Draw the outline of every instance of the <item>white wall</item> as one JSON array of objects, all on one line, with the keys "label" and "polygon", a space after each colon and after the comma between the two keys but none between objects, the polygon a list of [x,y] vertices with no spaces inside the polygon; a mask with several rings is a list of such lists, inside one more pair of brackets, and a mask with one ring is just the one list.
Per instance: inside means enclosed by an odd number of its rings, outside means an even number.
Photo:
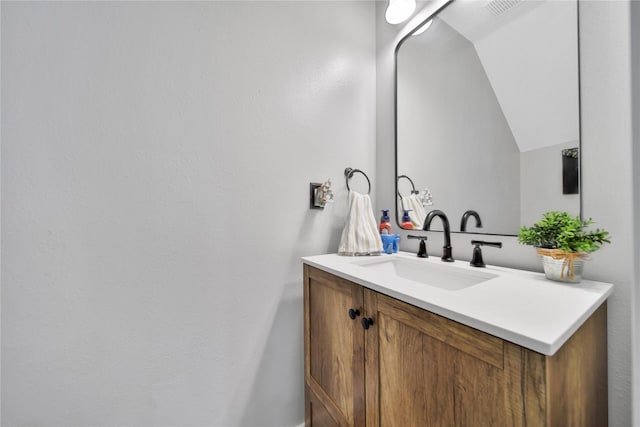
[{"label": "white wall", "polygon": [[[632,330],[632,352],[632,425],[636,426],[640,425],[640,341],[637,337],[640,333],[640,291],[637,284],[640,274],[640,263],[634,262],[634,276],[636,280],[632,289],[632,310]],[[631,1],[631,44],[632,66],[631,70],[632,80],[632,112],[632,116],[637,118],[640,113],[640,68],[640,3]],[[633,120],[633,165],[640,164],[640,120]],[[637,166],[633,168],[634,184],[634,212],[640,212],[640,170]],[[633,234],[634,244],[634,252],[633,256],[636,261],[640,256],[640,225],[635,221]]]},{"label": "white wall", "polygon": [[[291,426],[303,423],[302,270],[299,256],[336,251],[345,205],[344,167],[351,166],[367,171],[375,184],[375,11],[371,2],[2,2],[2,366],[2,425],[75,426]],[[322,212],[308,210],[308,182],[332,178],[337,201]]]},{"label": "white wall", "polygon": [[[630,39],[630,2],[580,0],[580,19],[582,98],[582,167],[584,216],[595,218],[598,226],[608,229],[612,235],[613,243],[594,254],[585,271],[586,278],[615,283],[616,288],[608,303],[609,351],[609,415],[611,427],[627,427],[631,425],[631,342],[638,339],[631,334],[631,293],[635,285],[633,232],[635,213],[632,203],[633,183],[632,179]],[[404,34],[432,13],[443,1],[427,2],[417,16],[406,24],[393,27],[384,22],[384,4],[377,6],[377,151],[378,207],[393,206],[394,201],[393,130],[393,61],[394,47]],[[503,249],[484,250],[484,262],[541,271],[540,263],[532,248],[518,245],[515,237],[502,237]],[[471,255],[470,240],[479,236],[457,234],[452,236],[453,253],[456,259],[469,261]],[[430,250],[435,254],[441,253],[442,233],[428,233]],[[417,241],[401,240],[401,249],[417,251]]]},{"label": "white wall", "polygon": [[631,302],[632,288],[636,286],[633,229],[639,213],[634,210],[632,197],[633,193],[630,37],[630,2],[585,1],[580,4],[582,124],[582,159],[583,207],[585,216],[592,217],[612,234],[613,244],[595,254],[589,266],[590,277],[614,283],[616,287],[609,301],[608,327],[609,331],[609,402],[611,426],[631,426],[631,343],[638,337],[631,334],[632,307]]}]

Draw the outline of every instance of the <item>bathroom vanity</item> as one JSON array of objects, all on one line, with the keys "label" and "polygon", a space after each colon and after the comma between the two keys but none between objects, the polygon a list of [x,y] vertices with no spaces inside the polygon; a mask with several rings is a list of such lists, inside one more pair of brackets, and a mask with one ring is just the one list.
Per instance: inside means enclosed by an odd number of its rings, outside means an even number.
[{"label": "bathroom vanity", "polygon": [[606,299],[612,291],[612,285],[584,280],[579,285],[550,282],[541,274],[491,266],[485,269],[474,269],[464,262],[443,263],[435,259],[416,259],[415,254],[399,254],[357,258],[325,255],[304,258],[305,412],[307,426],[471,426],[581,426],[607,426],[607,366]]}]

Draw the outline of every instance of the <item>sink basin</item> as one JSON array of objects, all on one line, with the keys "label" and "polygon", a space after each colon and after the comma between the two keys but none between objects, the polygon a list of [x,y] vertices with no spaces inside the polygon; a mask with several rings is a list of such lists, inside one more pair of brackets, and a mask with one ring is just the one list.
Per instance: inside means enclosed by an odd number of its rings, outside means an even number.
[{"label": "sink basin", "polygon": [[421,260],[413,260],[402,258],[384,258],[379,260],[362,263],[357,263],[362,267],[389,277],[394,276],[451,291],[459,290],[467,288],[497,277],[497,275],[482,271],[472,271],[445,264],[441,265]]}]

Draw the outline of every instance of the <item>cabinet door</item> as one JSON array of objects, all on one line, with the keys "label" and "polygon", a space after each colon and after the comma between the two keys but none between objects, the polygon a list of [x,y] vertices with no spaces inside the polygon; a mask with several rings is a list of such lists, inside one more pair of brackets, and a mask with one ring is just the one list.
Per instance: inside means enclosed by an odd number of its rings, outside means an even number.
[{"label": "cabinet door", "polygon": [[[360,323],[364,309],[362,287],[309,266],[305,265],[304,289],[305,353],[305,379],[306,425],[315,427],[334,426],[364,426],[364,330]],[[354,320],[349,315],[349,309],[354,309]],[[361,314],[355,316],[355,309]]]},{"label": "cabinet door", "polygon": [[365,335],[367,354],[366,376],[367,426],[474,427],[516,426],[523,425],[524,413],[524,380],[521,374],[523,353],[521,348],[504,342],[500,339],[399,301],[370,291],[365,291],[366,314],[374,319],[374,324]]}]

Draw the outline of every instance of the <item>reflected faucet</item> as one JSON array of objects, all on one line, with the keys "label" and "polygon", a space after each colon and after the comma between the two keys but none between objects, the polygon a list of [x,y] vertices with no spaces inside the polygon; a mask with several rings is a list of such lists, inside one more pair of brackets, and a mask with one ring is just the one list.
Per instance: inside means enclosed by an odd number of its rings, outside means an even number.
[{"label": "reflected faucet", "polygon": [[460,228],[460,232],[465,232],[467,223],[469,217],[472,216],[476,219],[476,227],[478,228],[482,228],[482,223],[479,214],[474,210],[467,210],[463,215],[461,219]]},{"label": "reflected faucet", "polygon": [[440,210],[431,210],[427,215],[424,222],[423,229],[425,231],[430,231],[430,225],[432,221],[436,216],[440,218],[444,228],[444,239],[443,254],[441,260],[445,262],[453,262],[451,242],[449,221],[445,213]]}]

